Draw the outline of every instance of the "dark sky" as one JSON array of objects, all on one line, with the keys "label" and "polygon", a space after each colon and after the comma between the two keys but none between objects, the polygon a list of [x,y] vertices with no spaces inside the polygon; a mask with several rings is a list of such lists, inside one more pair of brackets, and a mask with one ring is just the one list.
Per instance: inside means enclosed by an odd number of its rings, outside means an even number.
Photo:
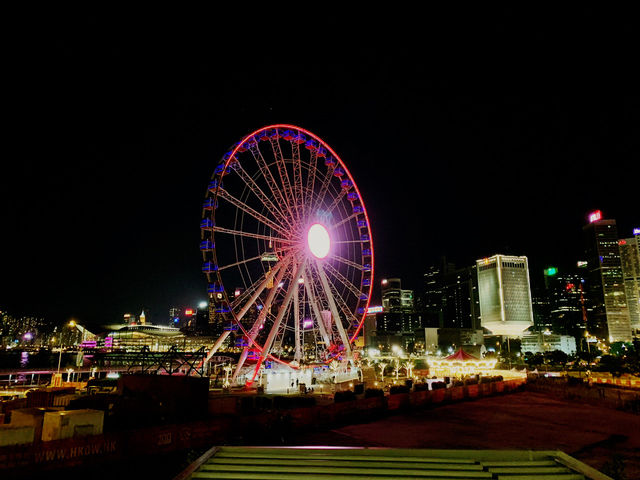
[{"label": "dark sky", "polygon": [[[199,223],[206,185],[217,162],[230,146],[252,130],[271,123],[294,123],[320,136],[343,157],[362,193],[371,219],[376,251],[376,277],[402,276],[407,287],[417,288],[424,269],[444,254],[461,266],[497,252],[528,256],[535,270],[548,264],[569,265],[581,257],[581,228],[590,209],[600,208],[607,218],[616,218],[622,234],[639,225],[640,99],[633,64],[637,62],[637,39],[624,13],[585,10],[545,21],[509,11],[483,17],[473,31],[453,20],[441,26],[438,18],[408,24],[409,35],[384,34],[384,24],[343,37],[339,33],[351,30],[347,20],[324,23],[308,46],[295,35],[268,39],[245,24],[230,25],[219,16],[110,17],[44,18],[28,23],[12,41],[4,75],[11,85],[4,92],[9,129],[2,164],[0,308],[61,322],[73,316],[86,323],[117,322],[124,312],[146,310],[152,322],[165,321],[169,307],[193,305],[205,297],[206,279],[200,271]],[[299,21],[296,34],[309,26]]]}]

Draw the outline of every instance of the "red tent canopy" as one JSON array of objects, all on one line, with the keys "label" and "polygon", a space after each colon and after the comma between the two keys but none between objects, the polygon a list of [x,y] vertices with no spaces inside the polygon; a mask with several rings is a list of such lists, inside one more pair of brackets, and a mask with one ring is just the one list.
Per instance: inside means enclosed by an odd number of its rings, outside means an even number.
[{"label": "red tent canopy", "polygon": [[456,352],[445,358],[445,360],[454,361],[476,361],[480,360],[480,359],[472,355],[465,352],[464,352],[462,348],[459,348]]}]

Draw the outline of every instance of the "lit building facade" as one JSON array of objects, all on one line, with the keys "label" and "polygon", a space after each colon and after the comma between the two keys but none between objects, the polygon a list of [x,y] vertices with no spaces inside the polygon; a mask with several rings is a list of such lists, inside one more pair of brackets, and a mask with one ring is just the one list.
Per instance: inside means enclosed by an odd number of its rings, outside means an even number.
[{"label": "lit building facade", "polygon": [[589,215],[589,223],[583,227],[583,231],[587,266],[587,278],[589,297],[592,309],[588,321],[588,329],[590,334],[607,340],[611,342],[630,342],[632,338],[629,311],[627,305],[620,254],[616,221],[602,218],[601,212],[597,211]]},{"label": "lit building facade", "polygon": [[576,352],[576,341],[574,337],[569,335],[560,335],[541,332],[523,336],[521,342],[521,351],[524,352],[539,353],[550,352],[556,350],[562,351],[568,355],[574,355]]},{"label": "lit building facade", "polygon": [[630,319],[631,328],[634,330],[640,330],[640,232],[637,232],[634,237],[619,240],[619,247],[625,292]]},{"label": "lit building facade", "polygon": [[400,311],[401,309],[401,294],[402,296],[401,281],[399,278],[390,278],[381,280],[382,305],[385,312]]},{"label": "lit building facade", "polygon": [[479,299],[481,318],[481,325],[495,335],[514,336],[521,337],[526,329],[533,325],[533,315],[527,256],[516,256],[496,255],[489,258],[477,260],[478,284]]}]

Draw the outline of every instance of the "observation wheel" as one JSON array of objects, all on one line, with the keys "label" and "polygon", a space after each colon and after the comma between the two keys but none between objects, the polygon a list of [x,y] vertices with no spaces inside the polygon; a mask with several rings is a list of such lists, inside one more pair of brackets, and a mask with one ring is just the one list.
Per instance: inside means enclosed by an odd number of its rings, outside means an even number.
[{"label": "observation wheel", "polygon": [[352,345],[362,326],[371,297],[374,261],[371,230],[364,202],[348,169],[333,149],[311,132],[292,125],[271,125],[253,132],[231,147],[217,166],[211,178],[203,208],[200,249],[203,256],[203,272],[207,275],[211,324],[221,334],[209,354],[210,358],[227,339],[242,351],[233,376],[234,380],[242,369],[254,372],[249,384],[263,365],[281,364],[296,368],[334,362],[348,362],[353,359]]}]

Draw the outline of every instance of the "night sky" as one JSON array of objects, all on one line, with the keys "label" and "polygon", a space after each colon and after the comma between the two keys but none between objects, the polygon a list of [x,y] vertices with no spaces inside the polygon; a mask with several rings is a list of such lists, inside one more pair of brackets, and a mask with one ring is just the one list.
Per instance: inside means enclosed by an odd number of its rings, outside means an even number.
[{"label": "night sky", "polygon": [[166,15],[159,19],[92,16],[71,21],[68,17],[30,21],[12,43],[4,74],[12,86],[4,89],[8,139],[2,160],[0,308],[14,313],[40,315],[55,323],[74,317],[90,325],[120,321],[123,313],[145,311],[149,322],[166,322],[169,307],[193,306],[207,296],[199,249],[201,206],[212,170],[230,145],[257,128],[273,123],[292,123],[319,135],[339,154],[354,176],[370,214],[376,252],[376,277],[401,276],[406,287],[419,289],[422,273],[443,254],[459,265],[471,265],[476,258],[501,253],[529,256],[534,282],[544,265],[570,266],[581,257],[581,228],[592,208],[617,221],[622,236],[640,225],[638,199],[640,144],[640,96],[632,64],[637,62],[637,40],[622,11],[604,19],[599,12],[586,10],[544,24],[508,11],[472,31],[454,21],[446,28],[435,18],[409,24],[407,36],[386,38],[379,26],[341,40],[349,21],[330,20],[319,31],[335,40],[329,47],[316,39],[308,45],[281,33],[275,42],[246,38],[244,23],[219,32],[224,20]]}]

